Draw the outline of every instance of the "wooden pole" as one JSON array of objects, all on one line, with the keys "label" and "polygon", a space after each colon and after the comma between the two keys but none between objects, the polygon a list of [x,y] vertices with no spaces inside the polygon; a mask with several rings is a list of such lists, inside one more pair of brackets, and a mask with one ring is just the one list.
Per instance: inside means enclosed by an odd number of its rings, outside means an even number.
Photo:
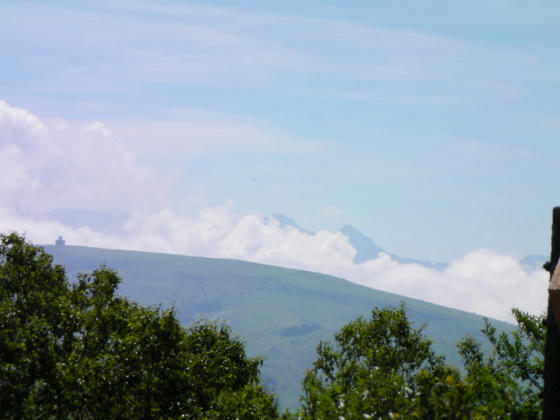
[{"label": "wooden pole", "polygon": [[[544,377],[544,387],[543,420],[556,420],[560,419],[560,332],[549,294],[548,311],[546,323],[547,331],[545,350]],[[551,280],[559,259],[560,253],[560,207],[554,207],[553,212],[550,261],[545,265],[551,275]]]}]

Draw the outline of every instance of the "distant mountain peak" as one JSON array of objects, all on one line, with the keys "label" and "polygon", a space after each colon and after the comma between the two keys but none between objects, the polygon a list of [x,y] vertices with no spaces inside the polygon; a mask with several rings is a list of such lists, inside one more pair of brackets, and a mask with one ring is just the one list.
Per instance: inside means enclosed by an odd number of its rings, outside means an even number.
[{"label": "distant mountain peak", "polygon": [[[356,254],[353,259],[354,263],[359,264],[377,258],[380,252],[386,253],[394,260],[401,263],[413,263],[421,265],[425,267],[440,270],[445,268],[448,265],[444,263],[434,263],[407,258],[402,258],[385,250],[372,239],[367,236],[350,224],[346,224],[338,231],[348,237],[350,245],[356,250]],[[301,227],[294,219],[285,215],[276,213],[272,216],[279,224],[282,227],[290,226],[304,233],[315,236],[315,232]]]},{"label": "distant mountain peak", "polygon": [[291,226],[302,232],[310,235],[314,235],[316,233],[312,231],[304,228],[303,228],[296,223],[295,220],[287,216],[280,214],[274,214],[272,217],[279,223],[280,227]]},{"label": "distant mountain peak", "polygon": [[353,226],[349,224],[347,224],[338,230],[342,231],[340,232],[348,231],[352,231],[357,232],[361,234],[361,233],[358,229]]},{"label": "distant mountain peak", "polygon": [[348,237],[351,245],[355,248],[357,252],[353,260],[358,264],[373,259],[377,258],[380,252],[385,252],[377,243],[370,238],[366,236],[354,227],[350,225],[344,225],[339,231]]}]

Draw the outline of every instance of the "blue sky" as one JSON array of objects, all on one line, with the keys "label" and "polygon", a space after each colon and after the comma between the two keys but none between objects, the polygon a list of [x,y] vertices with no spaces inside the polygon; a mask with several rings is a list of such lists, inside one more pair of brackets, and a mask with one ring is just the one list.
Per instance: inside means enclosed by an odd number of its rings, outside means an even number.
[{"label": "blue sky", "polygon": [[[144,2],[20,1],[0,3],[0,99],[49,123],[61,120],[70,125],[101,121],[138,164],[156,179],[150,188],[158,190],[140,206],[148,212],[165,208],[181,214],[193,206],[222,206],[231,201],[238,215],[285,213],[307,228],[334,230],[349,222],[392,252],[409,257],[440,261],[456,259],[475,249],[486,248],[516,257],[548,251],[551,208],[560,203],[557,184],[560,124],[560,61],[558,21],[560,6],[557,2],[486,1],[236,2]],[[131,210],[131,202],[98,195],[99,201],[66,192],[57,202],[63,207]],[[5,204],[22,209],[35,203],[30,197],[26,203],[5,200]],[[43,184],[50,184],[51,170],[40,174]],[[56,201],[43,210],[57,208]]]}]

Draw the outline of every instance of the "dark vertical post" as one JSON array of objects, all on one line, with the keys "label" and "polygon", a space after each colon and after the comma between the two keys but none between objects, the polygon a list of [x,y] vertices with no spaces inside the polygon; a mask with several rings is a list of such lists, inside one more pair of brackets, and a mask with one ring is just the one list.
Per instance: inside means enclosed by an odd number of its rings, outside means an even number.
[{"label": "dark vertical post", "polygon": [[[560,419],[560,331],[549,300],[548,305],[547,324],[547,334],[545,348],[544,383],[544,393],[543,416],[543,420],[556,420]],[[551,238],[551,252],[550,261],[547,267],[552,277],[560,256],[560,207],[555,207],[553,210],[552,233]]]}]

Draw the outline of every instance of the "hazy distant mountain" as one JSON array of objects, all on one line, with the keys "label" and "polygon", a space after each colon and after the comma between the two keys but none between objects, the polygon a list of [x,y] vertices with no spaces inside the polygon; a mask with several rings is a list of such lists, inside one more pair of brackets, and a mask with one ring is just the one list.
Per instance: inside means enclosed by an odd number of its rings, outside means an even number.
[{"label": "hazy distant mountain", "polygon": [[[264,360],[262,371],[267,384],[278,396],[282,407],[296,408],[299,404],[302,380],[306,369],[310,368],[316,357],[315,349],[320,340],[331,340],[335,332],[345,324],[359,316],[368,316],[373,307],[396,306],[402,301],[406,302],[411,320],[417,327],[426,324],[425,333],[433,339],[436,350],[446,355],[451,363],[460,364],[456,346],[458,340],[469,334],[481,340],[482,317],[472,314],[361,286],[336,277],[310,272],[252,263],[242,261],[70,246],[51,246],[44,248],[55,257],[55,262],[65,265],[70,279],[80,272],[90,272],[102,263],[117,270],[123,279],[118,293],[146,305],[161,304],[165,307],[174,306],[182,323],[188,325],[201,317],[224,320],[246,341],[249,354],[262,356]],[[511,325],[496,321],[499,330],[510,329]]]},{"label": "hazy distant mountain", "polygon": [[393,259],[403,264],[417,264],[428,268],[437,270],[441,270],[445,269],[448,265],[447,263],[439,262],[434,263],[410,258],[403,258],[391,253],[388,253]]},{"label": "hazy distant mountain", "polygon": [[[379,252],[383,252],[391,256],[392,259],[401,263],[414,263],[432,269],[442,270],[446,268],[448,264],[439,262],[434,263],[408,258],[404,258],[387,251],[382,248],[373,240],[362,233],[357,229],[350,225],[344,225],[339,231],[348,237],[352,246],[356,249],[357,253],[353,260],[358,264],[376,258]],[[540,254],[532,254],[518,260],[526,271],[533,271],[542,268],[543,264],[548,261],[548,257]],[[297,226],[294,222],[293,226]]]},{"label": "hazy distant mountain", "polygon": [[280,227],[291,226],[302,232],[310,235],[314,235],[316,233],[312,231],[304,228],[303,228],[296,223],[295,220],[287,216],[280,214],[275,214],[274,213],[273,218],[277,220],[280,226]]},{"label": "hazy distant mountain", "polygon": [[[368,237],[351,225],[344,225],[339,231],[348,237],[351,245],[355,248],[357,252],[353,260],[357,264],[373,259],[377,258],[379,253],[383,252],[391,256],[392,259],[401,263],[413,263],[421,265],[428,268],[442,270],[448,265],[445,263],[433,263],[425,261],[408,258],[403,258],[385,250],[381,247],[372,239]],[[307,234],[314,234],[314,232],[301,227],[291,218],[287,216],[276,213],[273,217],[278,221],[281,227],[289,225]]]},{"label": "hazy distant mountain", "polygon": [[360,231],[350,225],[344,225],[339,231],[348,237],[351,244],[356,250],[357,252],[354,258],[354,262],[358,264],[369,260],[377,258],[380,252],[386,252],[374,241],[360,232]]}]

